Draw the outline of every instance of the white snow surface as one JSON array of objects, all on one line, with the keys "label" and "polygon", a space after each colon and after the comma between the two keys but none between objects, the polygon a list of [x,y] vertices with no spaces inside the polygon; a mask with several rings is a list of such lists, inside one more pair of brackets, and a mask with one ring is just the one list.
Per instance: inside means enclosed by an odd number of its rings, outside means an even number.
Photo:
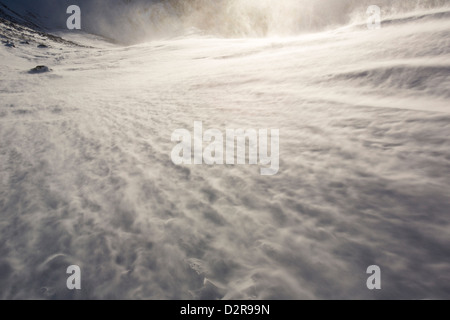
[{"label": "white snow surface", "polygon": [[[450,12],[447,8],[409,12],[409,16],[386,21],[380,30],[369,30],[361,22],[319,32],[280,37],[226,38],[201,33],[157,39],[127,46],[112,44],[85,33],[58,32],[58,36],[84,45],[80,46],[45,38],[26,28],[20,35],[32,39],[25,45],[2,24],[2,34],[15,43],[15,47],[0,45],[0,299],[412,299],[450,299],[450,37]],[[274,176],[260,176],[259,166],[241,165],[173,165],[170,156],[175,143],[171,141],[171,132],[182,127],[193,132],[194,121],[202,121],[204,128],[280,129],[280,172]],[[82,271],[82,290],[70,291],[66,289],[66,267],[79,264]],[[372,264],[382,267],[382,290],[368,291],[366,268]],[[38,65],[48,66],[52,71],[36,75],[27,72]],[[39,43],[47,44],[48,48],[36,48]]]}]

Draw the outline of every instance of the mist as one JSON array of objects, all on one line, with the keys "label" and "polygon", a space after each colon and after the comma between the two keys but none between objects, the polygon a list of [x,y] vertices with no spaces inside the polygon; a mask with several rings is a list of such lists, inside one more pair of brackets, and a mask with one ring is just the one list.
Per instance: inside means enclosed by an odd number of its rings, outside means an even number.
[{"label": "mist", "polygon": [[[215,37],[235,38],[258,37],[278,37],[293,36],[303,33],[323,30],[350,23],[362,23],[366,20],[365,9],[374,1],[366,0],[361,1],[353,0],[222,0],[81,0],[76,1],[66,0],[38,0],[33,2],[34,13],[38,15],[39,24],[49,29],[65,29],[67,16],[65,9],[72,4],[79,5],[82,10],[83,31],[98,34],[118,43],[129,44],[157,39],[180,36],[192,33]],[[436,8],[448,5],[448,0],[419,0],[415,1],[405,0],[397,1],[379,0],[376,4],[381,7],[384,17],[406,14],[412,10]],[[11,8],[19,8],[25,5],[30,7],[27,0],[9,1]]]}]

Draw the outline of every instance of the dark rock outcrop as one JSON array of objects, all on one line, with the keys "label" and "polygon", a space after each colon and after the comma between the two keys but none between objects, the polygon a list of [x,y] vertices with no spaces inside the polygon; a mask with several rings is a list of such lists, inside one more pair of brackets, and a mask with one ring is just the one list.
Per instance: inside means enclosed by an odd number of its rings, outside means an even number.
[{"label": "dark rock outcrop", "polygon": [[46,66],[40,65],[42,66],[37,66],[29,71],[28,73],[32,74],[36,74],[49,72],[52,70]]}]

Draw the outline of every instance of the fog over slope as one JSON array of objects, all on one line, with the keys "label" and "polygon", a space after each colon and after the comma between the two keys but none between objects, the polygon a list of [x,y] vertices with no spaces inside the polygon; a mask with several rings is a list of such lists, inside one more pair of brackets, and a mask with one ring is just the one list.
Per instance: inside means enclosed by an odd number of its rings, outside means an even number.
[{"label": "fog over slope", "polygon": [[[66,28],[66,8],[70,5],[77,5],[82,8],[83,30],[102,35],[123,43],[128,43],[188,33],[196,31],[221,37],[239,37],[290,36],[305,32],[321,30],[357,21],[366,22],[366,8],[374,3],[369,0],[281,0],[277,1],[269,0],[79,0],[75,1],[69,0],[2,0],[4,4],[20,13],[30,13],[29,18],[39,21],[41,25],[50,28]],[[382,8],[385,17],[418,9],[426,9],[440,8],[449,2],[445,0],[428,0],[400,1],[380,0],[375,3]]]},{"label": "fog over slope", "polygon": [[[450,9],[445,1],[378,1],[384,15],[381,30],[368,30],[366,24],[367,1],[246,0],[188,1],[12,1],[0,1],[0,299],[341,299],[450,299],[450,103]],[[204,129],[280,129],[280,171],[274,176],[260,176],[260,165],[174,165],[171,158],[173,130],[183,128],[193,132],[194,121],[202,121]],[[82,10],[82,31],[65,31],[67,5],[78,4]],[[69,291],[66,287],[66,267],[79,264],[82,271],[82,290]],[[371,264],[382,267],[382,290],[368,291],[366,270]],[[38,65],[49,66],[50,72],[32,75],[28,71]]]}]

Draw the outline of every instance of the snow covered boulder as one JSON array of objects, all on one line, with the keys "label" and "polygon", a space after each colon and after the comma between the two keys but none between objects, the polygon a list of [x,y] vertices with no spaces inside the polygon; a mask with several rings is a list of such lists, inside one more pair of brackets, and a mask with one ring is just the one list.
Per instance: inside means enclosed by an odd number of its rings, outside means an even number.
[{"label": "snow covered boulder", "polygon": [[52,70],[46,66],[36,66],[36,67],[30,70],[29,72],[30,74],[34,74],[50,72]]}]

